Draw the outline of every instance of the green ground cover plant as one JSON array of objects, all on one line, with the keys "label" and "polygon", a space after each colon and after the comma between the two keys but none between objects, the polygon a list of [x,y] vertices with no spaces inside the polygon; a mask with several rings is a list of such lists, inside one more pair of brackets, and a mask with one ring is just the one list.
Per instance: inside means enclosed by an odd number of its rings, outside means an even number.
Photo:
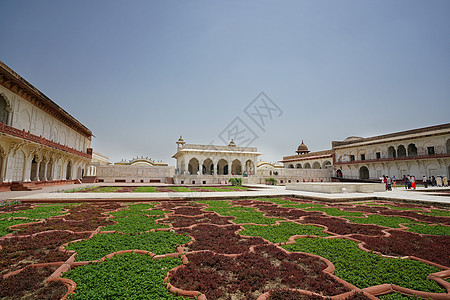
[{"label": "green ground cover plant", "polygon": [[410,224],[406,226],[410,227],[409,228],[408,231],[423,234],[435,235],[450,236],[450,226],[434,225],[424,225],[414,224]]},{"label": "green ground cover plant", "polygon": [[[63,211],[65,207],[70,206],[66,204],[53,204],[51,205],[40,205],[33,208],[20,211],[11,213],[0,213],[0,219],[7,218],[25,218],[33,220],[41,219],[45,219],[52,216],[63,215],[64,213]],[[75,203],[71,205],[76,205]]]},{"label": "green ground cover plant", "polygon": [[282,243],[287,242],[290,237],[294,235],[308,235],[325,236],[329,236],[329,234],[322,232],[324,228],[316,226],[310,225],[303,225],[291,222],[282,222],[277,225],[262,226],[254,225],[245,225],[242,227],[246,228],[238,233],[245,236],[258,236],[270,241],[274,243]]},{"label": "green ground cover plant", "polygon": [[311,203],[300,203],[292,201],[288,199],[278,198],[257,198],[253,199],[250,200],[254,200],[267,202],[271,202],[283,206],[281,207],[297,208],[302,209],[312,207],[323,207],[325,206],[321,204]]},{"label": "green ground cover plant", "polygon": [[367,206],[372,206],[379,207],[377,206],[383,207],[387,207],[394,210],[406,211],[411,210],[415,210],[419,211],[423,209],[422,208],[416,207],[402,207],[394,206],[386,204],[378,204],[374,203],[376,204],[367,204]]},{"label": "green ground cover plant", "polygon": [[26,219],[0,219],[0,237],[4,236],[10,233],[14,232],[15,231],[8,228],[13,225],[28,223],[35,222],[38,220]]},{"label": "green ground cover plant", "polygon": [[227,189],[234,190],[248,190],[248,189],[247,187],[239,186],[227,186]]},{"label": "green ground cover plant", "polygon": [[64,277],[71,279],[77,284],[76,292],[70,299],[154,299],[181,300],[185,298],[171,294],[165,286],[163,280],[168,272],[175,267],[182,264],[181,259],[177,257],[173,258],[157,259],[152,259],[148,256],[138,254],[124,253],[126,254],[117,255],[106,261],[101,263],[96,263],[78,267],[64,274]]},{"label": "green ground cover plant", "polygon": [[230,204],[229,201],[223,200],[202,200],[196,202],[202,204],[207,204],[210,208],[221,207],[230,207],[228,208],[234,207],[238,208],[237,207]]},{"label": "green ground cover plant", "polygon": [[325,207],[325,206],[321,204],[307,203],[299,203],[295,204],[286,204],[282,205],[283,207],[294,208],[303,209],[312,207],[313,208]]},{"label": "green ground cover plant", "polygon": [[450,210],[442,210],[432,209],[431,212],[419,212],[422,214],[433,216],[439,216],[446,217],[450,217]]},{"label": "green ground cover plant", "polygon": [[363,214],[361,212],[345,211],[340,210],[336,208],[330,208],[312,207],[314,208],[305,209],[308,211],[318,211],[325,212],[327,215],[332,216],[363,216]]},{"label": "green ground cover plant", "polygon": [[195,192],[186,187],[168,187],[175,192]]},{"label": "green ground cover plant", "polygon": [[428,265],[422,262],[408,259],[392,258],[387,258],[359,249],[356,242],[350,240],[342,239],[301,238],[296,240],[296,243],[283,246],[282,247],[291,252],[307,252],[321,256],[331,261],[336,268],[335,275],[360,288],[364,288],[385,283],[394,284],[407,288],[429,292],[443,293],[446,291],[434,281],[427,279],[428,274],[440,271],[440,269],[436,267]]},{"label": "green ground cover plant", "polygon": [[250,200],[258,201],[269,202],[274,203],[280,205],[295,205],[299,204],[298,202],[294,202],[290,200],[286,199],[278,198],[256,198]]},{"label": "green ground cover plant", "polygon": [[163,224],[159,224],[154,221],[162,217],[156,216],[149,217],[141,215],[134,215],[132,216],[120,217],[112,219],[114,221],[118,222],[118,223],[104,227],[101,231],[115,231],[125,233],[130,233],[134,234],[143,232],[148,231],[152,229],[163,228],[167,228],[168,226]]},{"label": "green ground cover plant", "polygon": [[[61,192],[65,193],[74,193],[83,191],[92,189],[95,187],[91,186],[87,186],[89,187],[74,188],[76,189],[64,190]],[[56,192],[60,192],[59,190]]]},{"label": "green ground cover plant", "polygon": [[238,224],[248,223],[263,224],[273,224],[277,221],[282,219],[276,218],[263,217],[263,212],[256,211],[253,207],[234,207],[236,206],[228,207],[215,207],[211,207],[204,210],[210,211],[214,211],[223,216],[232,216],[237,217],[232,221]]},{"label": "green ground cover plant", "polygon": [[154,204],[141,203],[137,204],[133,204],[129,205],[118,211],[110,213],[114,216],[119,217],[131,216],[142,215],[159,216],[163,216],[163,215],[168,212],[162,210],[156,209],[152,209],[154,206]]},{"label": "green ground cover plant", "polygon": [[77,252],[76,261],[86,261],[97,260],[111,253],[122,250],[132,250],[134,249],[150,251],[156,254],[174,253],[177,246],[187,243],[191,240],[188,236],[166,231],[158,231],[135,235],[114,233],[97,234],[93,238],[69,244],[67,248],[69,250],[73,250]]},{"label": "green ground cover plant", "polygon": [[352,222],[354,223],[365,224],[372,224],[393,228],[400,228],[399,224],[405,224],[406,227],[408,223],[409,224],[420,224],[410,219],[401,217],[382,216],[378,215],[370,215],[366,218],[362,218],[346,217],[348,219]]},{"label": "green ground cover plant", "polygon": [[121,188],[122,187],[99,187],[92,191],[92,192],[97,193],[106,193],[115,192]]},{"label": "green ground cover plant", "polygon": [[146,192],[144,193],[151,192],[157,192],[157,191],[156,187],[146,186],[148,187],[137,187],[135,191],[133,192]]},{"label": "green ground cover plant", "polygon": [[419,299],[423,299],[423,298],[416,296],[409,296],[401,294],[402,293],[394,292],[396,293],[392,293],[384,295],[377,296],[379,299],[384,300],[404,300]]},{"label": "green ground cover plant", "polygon": [[211,191],[216,192],[227,192],[232,191],[227,185],[227,188],[223,188],[211,187],[198,187],[198,188]]}]

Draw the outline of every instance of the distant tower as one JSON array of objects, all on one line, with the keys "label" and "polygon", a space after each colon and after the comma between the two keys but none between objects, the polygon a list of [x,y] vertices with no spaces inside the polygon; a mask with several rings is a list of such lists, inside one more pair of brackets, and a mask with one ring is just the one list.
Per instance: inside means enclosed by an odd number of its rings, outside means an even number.
[{"label": "distant tower", "polygon": [[299,145],[297,150],[296,153],[300,155],[301,154],[306,154],[310,152],[308,149],[308,148],[304,143],[302,139],[302,143]]},{"label": "distant tower", "polygon": [[182,136],[180,136],[179,140],[176,142],[177,146],[177,150],[178,150],[185,144],[187,143],[183,140]]},{"label": "distant tower", "polygon": [[232,139],[229,144],[228,146],[231,147],[236,147],[236,145],[233,139]]}]

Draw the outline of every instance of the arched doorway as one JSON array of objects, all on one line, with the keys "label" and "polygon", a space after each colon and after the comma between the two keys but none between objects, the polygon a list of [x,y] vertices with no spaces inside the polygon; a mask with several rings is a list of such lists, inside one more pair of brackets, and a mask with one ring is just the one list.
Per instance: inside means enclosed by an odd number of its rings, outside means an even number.
[{"label": "arched doorway", "polygon": [[395,158],[396,156],[396,151],[394,147],[392,146],[391,145],[388,149],[388,157],[391,158]]},{"label": "arched doorway", "polygon": [[188,166],[188,170],[189,174],[193,175],[197,175],[199,171],[199,162],[196,158],[192,158],[189,162]]},{"label": "arched doorway", "polygon": [[405,146],[401,145],[399,147],[398,145],[397,153],[398,157],[402,157],[406,156],[406,150]]},{"label": "arched doorway", "polygon": [[0,122],[2,122],[6,124],[8,124],[9,111],[8,110],[8,104],[6,100],[3,96],[4,95],[0,95]]},{"label": "arched doorway", "polygon": [[369,171],[367,167],[366,166],[362,166],[359,171],[360,177],[360,179],[369,179]]},{"label": "arched doorway", "polygon": [[300,163],[296,165],[297,170],[298,169],[301,169],[302,167],[302,165]]},{"label": "arched doorway", "polygon": [[23,181],[24,170],[25,156],[23,152],[21,151],[17,151],[14,158],[13,168],[12,181]]},{"label": "arched doorway", "polygon": [[412,143],[408,145],[408,156],[417,156],[417,146],[416,148],[415,144]]},{"label": "arched doorway", "polygon": [[305,169],[311,169],[311,167],[310,163],[306,163],[304,166]]},{"label": "arched doorway", "polygon": [[342,170],[338,169],[336,172],[336,177],[343,177],[343,175]]},{"label": "arched doorway", "polygon": [[47,169],[47,175],[46,173],[47,180],[53,180],[52,176],[53,168],[53,160],[51,160],[48,162]]},{"label": "arched doorway", "polygon": [[245,170],[248,175],[252,175],[255,174],[255,170],[253,161],[251,160],[247,160],[245,166]]},{"label": "arched doorway", "polygon": [[314,162],[313,165],[313,169],[320,169],[321,167],[319,162]]},{"label": "arched doorway", "polygon": [[66,174],[66,180],[70,180],[71,179],[72,167],[70,160],[67,165]]},{"label": "arched doorway", "polygon": [[446,143],[446,146],[447,154],[450,154],[450,139],[448,139]]},{"label": "arched doorway", "polygon": [[39,179],[37,180],[44,181],[46,176],[45,170],[46,172],[45,167],[45,163],[43,159],[40,163],[39,168]]},{"label": "arched doorway", "polygon": [[31,168],[30,178],[32,181],[36,181],[40,179],[38,179],[37,168],[38,164],[36,160],[36,157],[34,156],[32,161]]},{"label": "arched doorway", "polygon": [[228,175],[228,162],[224,159],[220,159],[217,165],[217,169],[218,175]]},{"label": "arched doorway", "polygon": [[332,163],[329,161],[325,161],[323,164],[323,168],[326,169],[324,168],[328,168],[332,166]]},{"label": "arched doorway", "polygon": [[234,175],[241,175],[242,173],[242,169],[241,162],[239,160],[235,159],[232,163],[231,173]]},{"label": "arched doorway", "polygon": [[292,168],[293,170],[294,166],[293,164],[289,164],[288,167],[288,168]]},{"label": "arched doorway", "polygon": [[214,173],[214,165],[212,160],[208,158],[203,162],[203,166],[202,171],[203,169],[203,174],[208,175],[213,175]]}]

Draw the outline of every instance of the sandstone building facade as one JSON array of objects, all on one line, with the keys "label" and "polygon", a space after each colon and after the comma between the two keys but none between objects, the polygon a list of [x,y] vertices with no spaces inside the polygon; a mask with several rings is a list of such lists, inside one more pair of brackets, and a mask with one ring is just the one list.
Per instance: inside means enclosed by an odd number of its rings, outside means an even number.
[{"label": "sandstone building facade", "polygon": [[33,182],[37,184],[51,184],[62,183],[80,179],[84,176],[92,155],[91,142],[92,132],[86,127],[36,88],[6,65],[0,61],[0,177],[3,189],[9,189],[13,182]]}]

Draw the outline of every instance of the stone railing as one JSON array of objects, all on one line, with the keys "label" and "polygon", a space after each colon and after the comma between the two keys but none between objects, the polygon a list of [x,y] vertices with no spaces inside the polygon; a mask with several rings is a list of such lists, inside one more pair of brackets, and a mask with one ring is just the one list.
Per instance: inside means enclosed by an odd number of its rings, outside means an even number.
[{"label": "stone railing", "polygon": [[26,140],[59,150],[73,154],[91,159],[92,157],[92,149],[88,148],[86,153],[80,151],[72,148],[47,139],[30,133],[29,131],[27,132],[24,130],[20,130],[11,126],[4,124],[2,121],[0,124],[0,133],[3,133]]}]

